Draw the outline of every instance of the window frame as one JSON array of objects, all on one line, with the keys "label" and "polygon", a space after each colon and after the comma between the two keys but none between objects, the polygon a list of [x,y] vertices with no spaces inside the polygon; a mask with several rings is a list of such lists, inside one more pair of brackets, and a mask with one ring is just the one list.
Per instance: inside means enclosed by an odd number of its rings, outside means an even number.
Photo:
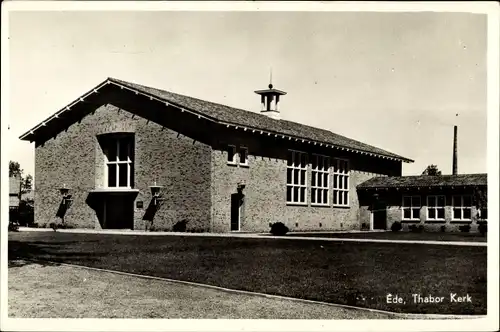
[{"label": "window frame", "polygon": [[[287,160],[286,187],[285,196],[287,205],[298,205],[307,206],[308,204],[308,153],[302,151],[289,149],[287,152]],[[299,200],[294,200],[294,190],[295,186],[299,188],[299,198],[301,197],[300,193],[302,188],[304,188],[303,203]],[[297,184],[294,184],[294,170],[299,170],[299,179]],[[300,177],[303,171],[305,178],[304,185],[300,184]],[[297,153],[299,156],[299,167],[295,166],[295,160]],[[289,186],[291,189],[291,201],[288,200],[288,190]],[[305,155],[304,167],[300,167],[302,163],[302,155]],[[288,170],[291,169],[291,177],[290,182],[288,176]],[[288,165],[289,154],[293,155],[291,156],[291,165]]]},{"label": "window frame", "polygon": [[[238,150],[238,164],[241,166],[248,167],[249,165],[248,151],[248,147],[244,146],[240,146]],[[241,152],[244,151],[245,151],[245,162],[242,163],[241,160]]]},{"label": "window frame", "polygon": [[[472,220],[472,195],[468,194],[464,195],[452,195],[452,214],[451,219],[452,221],[461,222],[471,222]],[[465,197],[469,197],[471,203],[470,206],[464,206],[464,199]],[[469,210],[470,218],[464,218],[464,212],[465,210]],[[458,210],[456,209],[460,210],[460,218],[455,218],[455,210]],[[455,205],[455,200],[458,196],[460,199],[460,205],[458,206]]]},{"label": "window frame", "polygon": [[[333,176],[332,183],[332,203],[334,207],[350,207],[350,163],[349,159],[341,158],[332,158],[332,166],[333,170],[332,175]],[[343,204],[338,203],[340,195],[346,192],[347,196],[346,202],[341,203]],[[345,172],[340,172],[339,169],[340,169],[339,164],[341,162],[345,162]],[[340,188],[339,184],[344,182],[344,178],[347,178],[347,188]],[[334,180],[336,175],[338,176],[337,187],[335,187],[335,182]],[[337,203],[335,203],[335,197],[337,197]]]},{"label": "window frame", "polygon": [[[404,221],[420,221],[422,204],[421,196],[419,195],[403,195],[402,197],[401,210],[402,216],[401,220]],[[417,219],[413,215],[413,210],[415,209],[418,208],[419,210],[419,215]],[[405,206],[404,204],[406,196],[410,198],[410,206]],[[418,198],[419,202],[419,206],[418,207],[413,205],[413,198]],[[404,212],[407,209],[411,210],[410,211],[410,218],[405,218],[404,213]]]},{"label": "window frame", "polygon": [[[238,161],[236,157],[237,152],[236,147],[236,145],[234,145],[228,144],[226,149],[226,153],[228,153],[228,155],[226,159],[228,165],[237,165],[237,161]],[[230,162],[229,157],[229,151],[230,147],[232,150],[232,159]]]},{"label": "window frame", "polygon": [[[445,221],[446,215],[445,217],[446,209],[446,196],[444,195],[427,195],[426,198],[426,205],[427,209],[426,214],[426,220],[433,221]],[[435,205],[430,207],[429,200],[432,196],[435,200]],[[435,211],[435,217],[433,218],[429,217],[429,212],[431,209]],[[438,215],[438,209],[443,209],[443,218],[439,218]],[[444,198],[443,199],[443,206],[438,205],[439,197],[440,197]]]},{"label": "window frame", "polygon": [[[311,167],[310,192],[311,206],[325,206],[329,207],[331,204],[330,192],[331,186],[331,168],[330,157],[325,155],[317,154],[311,154]],[[324,178],[325,173],[326,175],[327,182],[325,186],[322,180],[322,186],[318,186],[318,177]],[[318,193],[322,193],[326,190],[326,202],[323,202],[323,195]],[[312,166],[312,159],[316,159],[316,169]],[[315,198],[316,202],[313,202],[313,192],[315,192],[316,196]],[[313,185],[313,182],[314,178],[317,184]],[[319,166],[320,164],[320,159],[322,167],[321,170]],[[318,197],[320,197],[321,202],[318,202]],[[325,161],[326,163],[326,171],[325,168]]]},{"label": "window frame", "polygon": [[[134,165],[134,135],[124,135],[126,136],[107,137],[104,150],[104,187],[108,189],[133,189]],[[124,164],[127,164],[127,186],[120,186],[120,165]],[[110,165],[115,165],[116,169],[115,174],[115,186],[109,186],[109,171]],[[126,160],[120,160],[120,144],[124,142],[128,145],[126,155],[127,155]],[[109,160],[109,152],[112,145],[115,151],[116,160]]]}]

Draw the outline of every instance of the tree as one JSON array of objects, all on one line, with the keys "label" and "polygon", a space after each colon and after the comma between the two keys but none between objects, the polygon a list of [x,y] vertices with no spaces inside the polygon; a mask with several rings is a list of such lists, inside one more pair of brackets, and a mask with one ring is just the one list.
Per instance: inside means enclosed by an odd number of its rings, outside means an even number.
[{"label": "tree", "polygon": [[438,176],[443,174],[441,172],[438,168],[437,165],[432,164],[428,166],[427,167],[423,172],[422,175]]},{"label": "tree", "polygon": [[32,188],[32,184],[33,180],[32,175],[28,174],[26,177],[22,178],[21,187],[21,194],[25,194],[31,192]]},{"label": "tree", "polygon": [[9,161],[9,177],[15,177],[13,176],[21,177],[23,173],[23,169],[20,168],[20,164],[17,162],[13,161]]},{"label": "tree", "polygon": [[472,197],[474,206],[479,210],[482,210],[487,208],[487,188],[485,187],[475,186],[473,189],[473,193]]}]

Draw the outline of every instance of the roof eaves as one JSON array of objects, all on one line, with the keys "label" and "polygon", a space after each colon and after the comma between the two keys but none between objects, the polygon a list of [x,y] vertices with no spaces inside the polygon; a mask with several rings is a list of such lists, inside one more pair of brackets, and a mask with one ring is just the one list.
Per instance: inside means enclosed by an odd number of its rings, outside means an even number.
[{"label": "roof eaves", "polygon": [[181,111],[187,111],[198,116],[227,126],[228,127],[232,126],[236,129],[241,127],[245,131],[249,129],[253,132],[260,131],[261,134],[265,133],[269,136],[274,135],[276,137],[280,136],[299,141],[322,145],[331,148],[335,148],[352,152],[365,154],[383,158],[408,162],[414,162],[413,160],[402,157],[389,156],[365,151],[358,149],[353,149],[340,146],[329,143],[316,141],[302,137],[294,136],[273,131],[263,129],[219,120],[219,119],[204,115],[197,111],[181,105],[172,102],[163,98],[157,96],[151,93],[145,92],[140,89],[134,88],[123,83],[119,80],[111,78],[107,80],[116,85],[134,92],[137,94],[141,94],[147,96],[152,100],[153,99],[166,103],[181,109]]},{"label": "roof eaves", "polygon": [[202,114],[199,112],[184,106],[175,103],[155,95],[127,85],[113,78],[109,77],[107,79],[96,87],[81,96],[30,130],[20,136],[20,140],[25,140],[37,130],[41,127],[45,126],[48,122],[58,117],[69,110],[75,105],[83,101],[88,96],[94,93],[97,93],[100,88],[111,83],[119,87],[148,97],[152,100],[156,100],[161,102],[181,109],[181,112],[186,111],[195,115],[199,118],[204,118],[211,121],[226,125],[229,127],[234,126],[237,130],[240,126],[246,131],[248,128],[254,132],[259,130],[262,135],[265,131],[268,135],[275,135],[275,137],[282,136],[282,138],[295,139],[295,141],[300,141],[322,146],[344,150],[351,152],[365,154],[371,156],[379,157],[385,159],[396,160],[410,163],[415,161],[410,159],[399,156],[389,156],[382,154],[365,151],[358,149],[349,148],[325,142],[317,141],[302,137],[279,133],[259,128],[254,128],[237,124],[221,121],[215,118]]},{"label": "roof eaves", "polygon": [[385,159],[397,160],[407,162],[415,162],[412,160],[407,158],[401,157],[390,156],[364,151],[360,149],[354,149],[346,147],[325,142],[317,141],[302,137],[279,133],[280,132],[271,131],[249,126],[245,126],[240,124],[218,121],[218,122],[227,126],[228,128],[232,126],[236,129],[241,128],[245,131],[250,130],[254,133],[256,132],[260,132],[260,134],[266,134],[269,136],[273,135],[276,137],[287,138],[290,140],[294,139],[296,141],[306,142],[307,143],[322,146],[329,148],[335,148],[344,151],[364,154]]},{"label": "roof eaves", "polygon": [[75,105],[81,102],[90,95],[98,92],[98,90],[109,83],[109,78],[99,84],[91,90],[82,95],[64,107],[54,114],[23,134],[19,138],[22,140],[27,140],[30,135],[34,135],[35,131],[42,127],[47,125],[47,123],[57,118],[64,113],[68,111]]}]

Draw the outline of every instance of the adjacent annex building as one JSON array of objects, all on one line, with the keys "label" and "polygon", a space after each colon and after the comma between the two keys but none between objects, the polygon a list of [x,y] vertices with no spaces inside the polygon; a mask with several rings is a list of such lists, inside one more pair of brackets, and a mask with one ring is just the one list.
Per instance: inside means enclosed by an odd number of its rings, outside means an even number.
[{"label": "adjacent annex building", "polygon": [[220,232],[241,231],[255,232],[268,231],[270,223],[283,222],[292,230],[347,230],[388,228],[396,218],[386,207],[385,223],[381,221],[382,216],[376,214],[382,203],[372,191],[370,183],[379,177],[395,179],[402,176],[402,163],[412,160],[384,150],[328,131],[281,119],[278,107],[280,100],[286,93],[269,85],[268,89],[254,91],[259,95],[262,109],[260,114],[112,78],[109,78],[23,135],[21,139],[35,142],[35,221],[41,226],[63,221],[72,227],[104,229],[154,229],[170,231],[185,223],[188,231]]}]

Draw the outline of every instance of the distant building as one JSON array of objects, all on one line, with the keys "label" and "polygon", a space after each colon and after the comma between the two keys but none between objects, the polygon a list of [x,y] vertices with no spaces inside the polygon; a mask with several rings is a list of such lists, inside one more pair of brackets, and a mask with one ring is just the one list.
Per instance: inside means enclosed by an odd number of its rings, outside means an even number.
[{"label": "distant building", "polygon": [[439,231],[443,225],[447,231],[459,231],[459,227],[463,225],[471,225],[471,231],[475,231],[480,222],[487,222],[487,207],[478,209],[474,203],[474,195],[476,190],[487,190],[487,174],[461,174],[457,175],[427,176],[379,177],[371,179],[357,186],[360,203],[360,223],[372,224],[373,229],[389,229],[393,222],[398,221],[403,222],[403,230],[413,225],[423,225],[426,230]]},{"label": "distant building", "polygon": [[21,179],[16,176],[12,176],[14,177],[9,177],[9,220],[17,220],[20,200],[21,186]]},{"label": "distant building", "polygon": [[[369,229],[390,228],[390,223],[398,219],[389,206],[385,222],[376,213],[381,206],[369,187],[374,178],[401,179],[402,163],[412,160],[370,145],[318,128],[280,119],[279,101],[286,93],[269,85],[268,89],[254,91],[260,96],[261,114],[234,108],[137,84],[109,78],[20,137],[35,143],[35,222],[42,225],[61,220],[76,227],[102,229],[111,228],[146,229],[152,226],[162,230],[173,230],[176,226],[187,222],[187,230],[215,232],[245,231],[252,232],[268,231],[270,223],[283,222],[292,230],[360,230],[365,222]],[[402,220],[406,210],[405,204],[400,215]]]}]

